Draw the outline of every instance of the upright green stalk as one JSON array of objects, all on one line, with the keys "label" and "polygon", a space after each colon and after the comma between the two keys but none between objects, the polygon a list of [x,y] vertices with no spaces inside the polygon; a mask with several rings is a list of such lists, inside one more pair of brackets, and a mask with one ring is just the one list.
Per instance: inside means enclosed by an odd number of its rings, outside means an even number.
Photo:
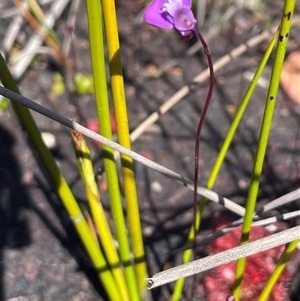
[{"label": "upright green stalk", "polygon": [[[56,189],[58,194],[68,213],[93,264],[107,294],[111,300],[119,300],[119,293],[113,276],[109,269],[103,256],[100,250],[76,201],[66,181],[60,171],[51,153],[42,140],[41,134],[29,110],[21,105],[13,102],[12,104],[15,112],[18,117],[21,124],[24,129],[28,134],[29,138],[41,159]],[[9,71],[1,54],[0,55],[0,79],[5,87],[17,93],[20,93]]]},{"label": "upright green stalk", "polygon": [[[211,172],[208,179],[206,187],[209,189],[212,189],[219,173],[226,155],[231,144],[233,138],[248,105],[255,88],[260,77],[271,54],[277,39],[278,35],[278,31],[277,31],[270,43],[262,59],[248,88],[239,106],[236,114],[228,131],[222,146],[219,152]],[[177,280],[174,290],[173,294],[172,299],[174,301],[180,300],[185,280],[184,278]],[[201,221],[202,213],[206,204],[207,199],[201,199],[199,207],[197,214],[197,229],[199,229]],[[190,249],[184,251],[182,261],[183,263],[187,263],[190,259],[193,251]],[[193,227],[191,227],[188,237],[188,243],[191,243],[193,240]]]},{"label": "upright green stalk", "polygon": [[267,62],[274,48],[275,44],[277,40],[279,31],[277,30],[270,43],[259,65],[249,86],[239,106],[235,116],[226,135],[225,139],[216,159],[216,160],[212,169],[209,176],[206,187],[209,189],[212,189],[214,185],[220,170],[223,164],[226,155],[239,125],[247,107],[255,89],[258,81],[262,74],[265,68]]},{"label": "upright green stalk", "polygon": [[127,288],[117,251],[115,247],[114,240],[110,230],[104,210],[102,206],[98,186],[96,182],[89,150],[85,142],[83,135],[76,131],[72,131],[72,140],[76,155],[78,168],[85,188],[91,214],[97,230],[97,233],[110,268],[114,276],[120,295],[120,300],[129,300]]},{"label": "upright green stalk", "polygon": [[[267,96],[266,103],[258,145],[253,168],[247,200],[246,209],[242,230],[241,245],[248,243],[252,221],[256,203],[259,187],[259,183],[262,170],[270,132],[276,103],[281,71],[285,55],[289,32],[290,30],[292,17],[295,5],[295,0],[286,0],[281,21],[281,24],[274,63],[270,81],[269,91]],[[233,294],[236,301],[240,301],[241,283],[246,263],[246,258],[242,258],[237,261],[235,282],[233,289]]]},{"label": "upright green stalk", "polygon": [[[107,138],[112,140],[112,135],[110,119],[106,74],[103,39],[102,14],[101,1],[87,0],[87,9],[89,29],[90,46],[94,81],[96,103],[98,118],[100,126],[101,134]],[[116,230],[116,234],[119,245],[120,257],[124,267],[126,281],[131,301],[139,300],[136,278],[131,258],[129,243],[127,235],[125,220],[123,213],[122,203],[118,180],[117,167],[114,158],[114,150],[104,145],[102,147],[103,151],[105,171],[106,172],[113,217]]]},{"label": "upright green stalk", "polygon": [[299,239],[289,243],[285,251],[282,255],[274,271],[265,285],[257,301],[264,301],[268,300],[268,298],[274,287],[276,283],[279,279],[285,267],[291,256],[296,249],[297,245],[300,241],[300,239]]},{"label": "upright green stalk", "polygon": [[[118,138],[121,145],[127,148],[131,149],[126,102],[124,84],[120,53],[120,49],[117,20],[116,16],[115,1],[109,0],[102,0],[104,16],[104,20],[107,43],[110,72],[112,91],[116,118]],[[146,268],[142,233],[136,188],[133,166],[133,162],[132,158],[121,154],[121,159],[123,179],[125,196],[127,204],[127,210],[129,225],[129,229],[132,242],[132,247],[135,265],[136,274],[141,297],[144,295],[146,287]]]}]

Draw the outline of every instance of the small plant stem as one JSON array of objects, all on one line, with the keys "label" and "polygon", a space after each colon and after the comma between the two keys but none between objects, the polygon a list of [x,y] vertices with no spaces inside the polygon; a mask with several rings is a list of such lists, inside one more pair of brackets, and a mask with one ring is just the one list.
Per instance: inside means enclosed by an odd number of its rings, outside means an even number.
[{"label": "small plant stem", "polygon": [[197,220],[199,224],[199,218],[197,218],[198,204],[197,190],[198,184],[199,165],[200,149],[200,138],[202,129],[204,122],[209,106],[212,97],[214,85],[214,72],[212,59],[210,50],[204,39],[198,30],[195,28],[194,32],[199,39],[204,49],[207,59],[209,68],[210,76],[209,87],[207,95],[204,106],[197,129],[195,143],[195,154],[194,183],[193,203],[194,219],[193,225],[194,227],[194,249],[193,247],[194,253],[194,260],[196,256],[196,236],[198,227]]},{"label": "small plant stem", "polygon": [[271,293],[275,285],[279,279],[285,268],[286,264],[289,260],[291,256],[296,249],[299,242],[300,242],[300,238],[289,243],[281,257],[275,269],[270,277],[268,281],[265,285],[257,301],[266,301]]},{"label": "small plant stem", "polygon": [[102,206],[97,184],[96,182],[89,150],[85,142],[83,135],[76,131],[72,131],[72,140],[76,155],[78,168],[85,188],[90,210],[94,222],[96,226],[97,232],[106,257],[109,265],[115,278],[120,294],[121,300],[129,300],[129,297],[124,276],[117,251],[114,244],[114,240],[110,230],[104,210]]},{"label": "small plant stem", "polygon": [[[245,216],[242,229],[241,246],[248,243],[256,202],[258,194],[260,177],[262,172],[265,155],[266,151],[274,113],[279,86],[281,70],[283,65],[288,39],[288,35],[290,30],[292,17],[295,5],[295,0],[286,0],[284,6],[276,52],[271,76],[269,89],[266,101],[265,109],[256,153],[251,178],[249,191],[247,199]],[[237,261],[235,282],[233,288],[233,294],[236,301],[240,301],[241,283],[246,263],[246,258],[242,258]]]},{"label": "small plant stem", "polygon": [[[186,278],[181,278],[176,281],[172,296],[172,301],[177,301],[181,300],[182,292],[184,287],[185,279]],[[192,254],[192,249],[188,249],[183,252],[182,258],[182,262],[183,264],[187,263],[191,260]],[[198,228],[200,224],[200,217],[202,216],[202,212],[204,209],[206,203],[202,202],[201,202],[197,211],[196,221],[197,223]],[[187,244],[193,244],[193,248],[194,247],[195,241],[194,230],[194,226],[192,226],[190,230],[188,235]]]},{"label": "small plant stem", "polygon": [[[28,134],[29,138],[37,152],[47,171],[62,202],[65,207],[84,246],[96,270],[104,288],[110,300],[119,300],[118,288],[114,278],[109,268],[106,263],[105,259],[95,240],[83,215],[66,181],[60,171],[51,153],[42,140],[41,134],[29,110],[23,106],[13,102],[12,104],[15,112],[23,128]],[[16,85],[1,54],[0,55],[0,79],[5,87],[19,93],[18,87]]]},{"label": "small plant stem", "polygon": [[277,30],[270,43],[259,65],[249,86],[238,108],[235,116],[226,135],[225,139],[216,159],[216,160],[212,169],[209,176],[206,187],[209,189],[212,189],[214,185],[220,170],[223,164],[226,155],[239,125],[247,107],[255,89],[258,81],[262,74],[265,68],[267,62],[274,48],[275,44],[277,40],[279,31]]},{"label": "small plant stem", "polygon": [[[168,99],[154,112],[147,117],[144,121],[140,123],[138,127],[134,129],[131,133],[131,142],[135,141],[145,130],[158,120],[161,116],[167,112],[176,104],[186,96],[190,92],[190,88],[188,86],[184,86]],[[243,44],[242,44],[228,53],[218,60],[214,62],[214,68],[215,72],[222,69],[226,65],[233,62],[237,58],[250,49],[268,39],[270,35],[269,31],[265,31],[257,36],[253,37]],[[209,68],[207,68],[193,78],[193,83],[198,84],[203,83],[209,76]],[[277,31],[272,29],[271,32]]]},{"label": "small plant stem", "polygon": [[[231,144],[233,138],[240,123],[246,109],[253,94],[254,90],[261,75],[271,54],[276,42],[278,35],[278,30],[277,30],[268,47],[254,75],[253,79],[250,84],[237,110],[237,112],[228,131],[222,146],[219,152],[207,182],[207,188],[212,189],[222,166],[226,155]],[[183,286],[185,281],[186,280],[182,278],[177,281],[174,289],[173,296],[173,300],[179,300],[182,294]],[[199,207],[196,214],[196,220],[197,230],[199,229],[201,221],[202,213],[206,204],[207,200],[206,198],[202,198],[200,202]],[[191,250],[185,250],[183,256],[182,262],[185,263],[189,261],[191,257]],[[189,233],[187,243],[191,243],[193,240],[193,226]]]},{"label": "small plant stem", "polygon": [[[106,73],[103,28],[102,24],[103,20],[101,1],[87,0],[87,9],[89,29],[89,34],[91,54],[94,81],[96,105],[101,134],[112,141],[112,133],[110,119],[107,84]],[[108,188],[116,233],[117,240],[119,244],[120,257],[123,264],[126,282],[130,297],[130,300],[139,300],[139,296],[136,281],[134,269],[132,261],[127,233],[125,220],[119,186],[119,182],[116,163],[114,159],[114,150],[104,145],[102,145],[105,170],[107,176]]]},{"label": "small plant stem", "polygon": [[[201,133],[206,115],[209,107],[210,102],[212,97],[214,85],[214,71],[212,59],[210,50],[207,44],[202,36],[195,25],[194,31],[201,43],[204,49],[207,59],[209,68],[210,80],[209,87],[208,91],[203,110],[200,117],[196,132],[195,144],[194,161],[194,180],[193,203],[193,215],[194,219],[193,222],[193,231],[189,233],[188,240],[193,240],[193,255],[194,261],[197,256],[196,237],[200,222],[199,216],[197,216],[198,208],[198,190],[197,192],[198,186],[199,167],[200,151],[200,141]],[[193,296],[196,283],[196,275],[194,275],[193,280],[191,291],[191,296]],[[183,285],[183,282],[180,284]]]},{"label": "small plant stem", "polygon": [[[121,145],[129,149],[131,148],[126,102],[125,92],[120,52],[120,45],[119,40],[117,19],[116,14],[115,1],[109,0],[102,0],[106,36],[109,62],[111,83],[114,106],[116,118],[118,140]],[[121,160],[123,180],[129,226],[129,230],[132,246],[137,282],[140,295],[140,299],[144,297],[146,286],[145,280],[147,275],[141,225],[134,171],[132,158],[121,154]],[[131,285],[135,285],[133,281]]]}]

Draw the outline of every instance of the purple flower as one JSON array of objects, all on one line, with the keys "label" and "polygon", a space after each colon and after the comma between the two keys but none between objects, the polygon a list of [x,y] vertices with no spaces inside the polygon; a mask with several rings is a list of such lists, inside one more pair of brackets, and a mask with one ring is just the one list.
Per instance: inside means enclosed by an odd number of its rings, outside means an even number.
[{"label": "purple flower", "polygon": [[192,0],[153,0],[148,6],[145,11],[144,17],[145,21],[151,25],[161,28],[166,29],[177,29],[180,33],[185,39],[190,39],[196,29],[197,20],[195,18],[191,10]]}]

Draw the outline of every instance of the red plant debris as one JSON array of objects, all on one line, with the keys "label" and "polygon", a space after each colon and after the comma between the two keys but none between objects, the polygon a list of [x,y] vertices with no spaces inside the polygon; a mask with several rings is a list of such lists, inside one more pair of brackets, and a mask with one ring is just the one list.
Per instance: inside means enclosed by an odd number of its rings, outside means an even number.
[{"label": "red plant debris", "polygon": [[[256,301],[285,249],[285,245],[252,255],[247,258],[246,266],[241,285],[241,301]],[[232,294],[231,290],[234,282],[236,262],[232,262],[213,269],[208,272],[204,278],[204,286],[207,296],[206,301],[224,301],[228,296]],[[212,255],[238,246],[241,238],[241,226],[210,243],[208,250]],[[278,301],[289,300],[288,294],[286,288],[288,283],[291,278],[291,272],[287,269],[285,269],[267,301]],[[256,226],[252,228],[250,235],[250,241],[254,241],[272,234],[262,226]],[[218,227],[219,229],[226,225],[222,223],[222,227]]]}]

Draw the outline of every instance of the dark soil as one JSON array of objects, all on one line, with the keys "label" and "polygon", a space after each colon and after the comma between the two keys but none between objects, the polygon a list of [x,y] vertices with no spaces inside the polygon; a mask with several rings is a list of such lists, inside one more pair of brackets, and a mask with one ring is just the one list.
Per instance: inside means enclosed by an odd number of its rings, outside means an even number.
[{"label": "dark soil", "polygon": [[[0,134],[0,221],[0,300],[20,301],[51,300],[104,300],[104,294],[66,213],[21,129],[11,107],[1,113]],[[130,129],[134,128],[183,86],[191,84],[193,78],[206,67],[206,58],[201,50],[188,57],[186,52],[196,41],[182,42],[176,31],[166,31],[153,28],[141,22],[141,12],[145,5],[143,1],[117,1],[122,59],[124,70]],[[173,252],[184,245],[193,217],[191,191],[139,164],[135,164],[136,176],[147,257],[149,275],[180,263],[180,252]],[[189,178],[193,178],[195,131],[208,89],[208,82],[199,85],[152,126],[133,145],[133,150]],[[266,41],[246,53],[216,73],[216,84],[212,102],[205,123],[201,139],[200,172],[200,182],[204,185],[238,105],[249,84],[247,73],[254,72],[267,46]],[[299,187],[299,109],[280,89],[259,195],[258,204],[264,204]],[[262,80],[257,88],[216,183],[214,190],[244,206],[257,143],[267,92],[264,82],[269,79],[271,63],[267,67]],[[82,123],[96,116],[92,95],[79,96],[68,93],[58,96],[51,91],[54,73],[63,70],[50,56],[42,55],[41,59],[35,61],[19,83],[22,94],[69,118],[75,117]],[[267,1],[270,5],[266,5],[255,11],[241,9],[219,29],[219,33],[210,39],[209,44],[215,61],[262,30],[278,24],[282,8],[282,1]],[[55,135],[57,146],[52,152],[79,202],[85,207],[85,195],[78,174],[69,130],[37,113],[33,113],[39,128]],[[74,30],[74,38],[69,57],[76,72],[91,74],[85,4],[81,2]],[[204,236],[212,231],[216,215],[231,216],[220,205],[209,203],[205,210],[200,236]],[[153,291],[153,300],[167,300],[172,289],[172,284]],[[88,140],[97,172],[102,167],[101,154],[98,147]],[[62,40],[68,36],[66,26],[67,10],[55,28]],[[291,33],[288,54],[300,47],[298,28]],[[298,300],[300,282],[298,274],[292,281],[290,287],[291,300]],[[213,7],[207,12],[208,24],[203,30],[204,36],[215,23]],[[174,59],[178,62],[158,76],[154,76],[159,68]],[[271,213],[276,214],[296,210],[300,203],[286,206]],[[27,24],[18,43],[25,41],[32,32]],[[9,23],[7,19],[0,24],[1,40]],[[102,185],[105,209],[110,216],[109,203]],[[217,6],[215,15],[220,17],[223,8]],[[198,300],[205,300],[200,286]],[[9,6],[8,1],[3,1],[3,9]],[[204,256],[206,251],[201,249],[199,255]]]}]

